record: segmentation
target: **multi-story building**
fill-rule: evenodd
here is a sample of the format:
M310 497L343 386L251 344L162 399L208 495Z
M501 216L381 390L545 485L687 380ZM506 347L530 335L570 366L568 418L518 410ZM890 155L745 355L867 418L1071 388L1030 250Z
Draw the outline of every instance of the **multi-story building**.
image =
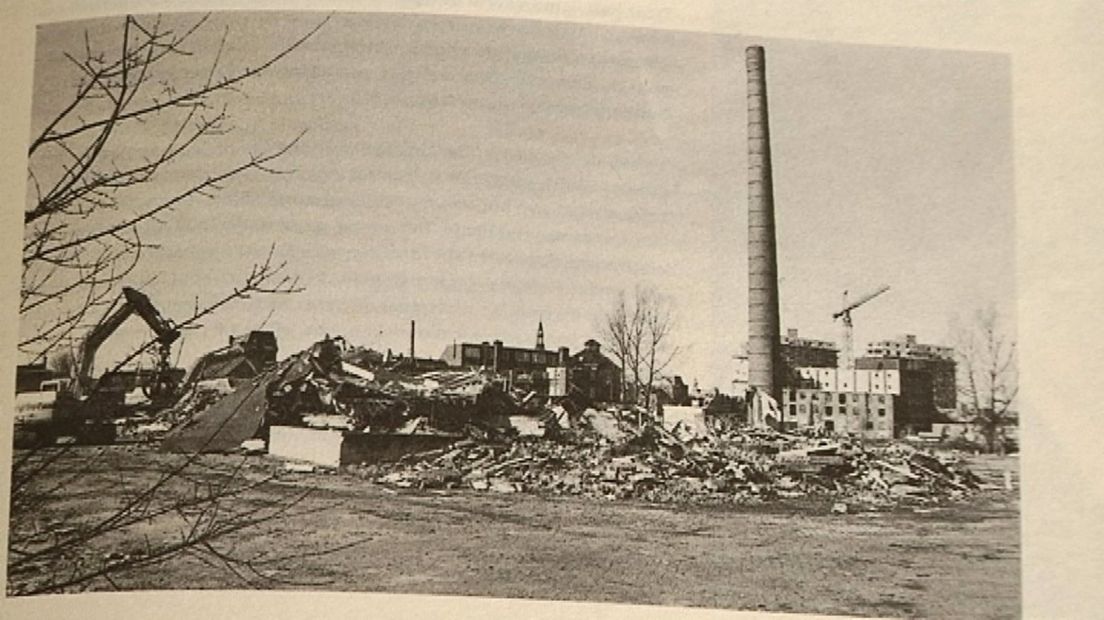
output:
M874 439L888 439L893 437L895 432L895 408L899 401L897 395L885 393L829 391L816 388L784 388L782 407L784 428L790 429L807 428L821 428L826 432L840 434L851 434Z
M915 336L905 336L898 340L870 343L867 356L856 359L854 370L836 368L837 350L830 343L797 338L796 330L791 330L782 340L791 344L789 353L783 353L787 366L781 405L784 426L793 429L808 427L821 428L829 432L857 434L869 438L886 438L922 431L930 431L940 409L954 410L956 399L955 366L952 348L918 343ZM736 356L738 373L733 388L746 387L746 356ZM792 360L808 361L803 365L792 365Z
M531 348L507 346L499 339L490 342L453 344L446 347L440 357L449 367L485 368L498 373L507 373L511 371L525 372L545 369L549 367L566 365L569 357L568 347L561 347L557 352L547 351L542 348Z
M791 328L780 339L780 353L784 376L784 385L796 385L799 381L796 374L797 369L806 367L837 368L839 348L829 341L800 337L797 329ZM732 385L732 393L742 397L746 392L748 386L749 370L748 354L745 347L733 357L735 369Z
M569 353L567 347L561 347L557 352L545 351L542 346L530 348L507 346L500 340L490 342L453 344L447 347L440 358L448 367L461 368L484 368L502 377L507 386L533 390L542 393L549 393L549 368L567 365Z
M794 369L798 380L783 389L782 413L784 427L794 429L809 427L822 429L831 433L853 434L869 438L891 438L900 429L901 385L899 372L892 370L854 370L814 367Z
M537 341L533 348L507 346L500 340L477 343L455 343L445 348L440 359L451 368L485 368L503 377L508 385L534 390L541 394L575 392L593 401L615 402L621 399L621 368L601 352L600 343L593 339L586 341L582 350L572 356L568 347L560 347L555 351L545 350L543 324L538 324ZM557 380L553 386L552 378Z
M932 422L936 422L940 399L950 399L953 408L954 398L954 362L901 358L883 358L863 357L855 360L856 368L872 371L897 372L901 379L901 404L898 425L902 432L930 431ZM936 388L935 379L937 375L943 383L949 380L950 386L949 395L945 390L941 394ZM934 370L946 368L949 363L950 377Z
M838 366L838 349L834 343L828 341L799 337L797 329L790 328L781 339L781 357L786 367L790 369L805 367L813 367L834 368Z
M891 437L929 430L936 419L936 409L933 398L932 374L925 370L917 370L910 366L909 360L877 358L882 360L883 364L867 368L867 362L856 361L858 368L852 370L820 368L801 368L797 370L798 381L785 390L783 400L784 422L797 422L796 428L811 425L838 432L859 433L869 437ZM836 407L847 404L849 414L860 416L841 423L841 419L825 415L819 420L809 417L813 410L801 411L802 393L823 392L822 399L835 400ZM832 410L824 410L821 404L821 413L828 414ZM794 410L790 405L799 405Z
M530 348L507 346L500 340L484 341L480 343L455 343L445 348L439 359L449 367L460 368L484 368L503 378L507 386L534 390L540 393L548 393L550 384L548 369L555 367L566 367L570 353L567 347L561 347L556 351L545 351L543 325L539 322L535 347Z
M915 335L907 334L901 336L894 340L886 340L869 343L867 347L867 357L893 357L954 359L954 348L944 346L918 343Z
M570 386L592 402L617 402L621 400L622 376L621 368L608 357L601 352L600 345L596 340L590 339L585 342L582 350L569 358L569 368L568 379Z
M905 335L897 339L870 343L867 348L867 356L856 360L856 368L879 369L895 369L909 376L910 383L915 383L919 386L927 382L926 389L930 392L932 405L938 410L955 411L957 404L956 361L953 347L918 343L915 335Z

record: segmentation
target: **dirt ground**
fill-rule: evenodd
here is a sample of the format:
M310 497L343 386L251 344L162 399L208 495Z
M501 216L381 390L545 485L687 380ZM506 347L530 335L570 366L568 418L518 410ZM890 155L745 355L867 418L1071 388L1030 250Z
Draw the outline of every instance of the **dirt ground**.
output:
M312 491L287 516L221 539L218 548L239 557L255 557L265 580L250 579L259 587L600 601L869 616L948 618L1008 618L1020 615L1019 491L988 491L963 502L879 512L830 513L830 501L818 500L745 507L677 506L457 491L395 491L345 474L285 473L282 463L263 457L248 457L244 475L258 479L275 472L277 477L235 502L285 502L306 490ZM30 524L91 522L118 506L129 491L151 484L160 471L180 459L140 446L115 446L107 449L77 448L49 469L40 482L59 481L77 471ZM237 589L248 585L223 564L180 555L163 564L114 576L115 585L96 581L94 589ZM101 540L93 555L135 547L142 539L178 536L179 523L165 518ZM1018 490L1018 463L1015 457L977 457L974 471L1003 488L1005 472L1010 471ZM240 457L209 456L192 466L192 481L214 480L240 462Z

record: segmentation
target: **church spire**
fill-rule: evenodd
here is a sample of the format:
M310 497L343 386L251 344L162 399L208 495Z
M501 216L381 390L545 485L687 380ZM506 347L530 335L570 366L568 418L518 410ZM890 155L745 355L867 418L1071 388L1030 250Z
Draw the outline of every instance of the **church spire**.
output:
M536 344L536 350L543 351L545 347L544 344L544 335L543 324L542 319L538 321L537 337Z

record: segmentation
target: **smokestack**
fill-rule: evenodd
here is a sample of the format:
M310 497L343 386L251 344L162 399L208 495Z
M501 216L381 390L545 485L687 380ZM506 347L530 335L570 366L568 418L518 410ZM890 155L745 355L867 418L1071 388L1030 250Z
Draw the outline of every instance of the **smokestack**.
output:
M411 320L410 335L410 351L409 355L412 363L415 358L415 320Z
M781 402L780 367L780 327L773 194L764 51L761 46L749 46L746 51L748 113L748 220L749 322L748 329L749 387L758 388Z

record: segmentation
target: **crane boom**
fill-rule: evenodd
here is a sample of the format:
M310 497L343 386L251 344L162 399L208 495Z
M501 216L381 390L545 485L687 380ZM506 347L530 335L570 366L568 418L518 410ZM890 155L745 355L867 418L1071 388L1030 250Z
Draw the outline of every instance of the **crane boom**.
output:
M850 311L866 303L890 289L890 285L883 285L876 290L863 296L848 304L842 309L834 313L833 314L833 320L850 313Z
M860 297L854 301L849 303L847 299L847 290L843 294L843 308L832 315L833 319L840 319L843 327L843 340L841 350L843 358L841 368L850 369L854 368L853 340L851 311L889 290L889 285L883 285L874 291Z

